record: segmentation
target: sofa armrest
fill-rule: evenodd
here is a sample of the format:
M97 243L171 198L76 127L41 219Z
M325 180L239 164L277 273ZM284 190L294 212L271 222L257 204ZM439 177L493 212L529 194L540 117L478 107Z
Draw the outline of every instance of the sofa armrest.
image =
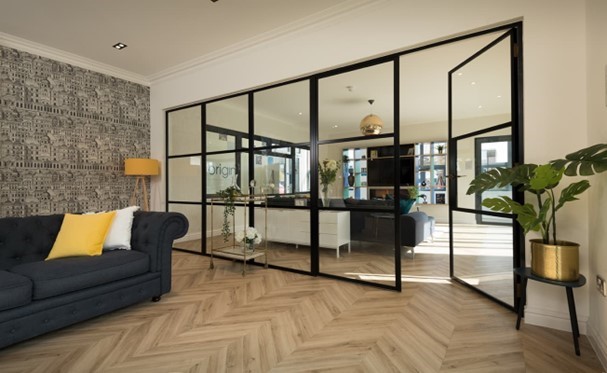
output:
M414 247L424 240L424 228L425 224L428 220L426 213L419 211L415 211L407 214L401 215L400 219L401 227L401 245L403 246Z
M183 237L187 232L189 224L187 219L183 214L175 212L149 212L139 211L134 214L131 242L132 249L149 254L150 260L150 272L161 272L162 293L169 292L171 285L171 258L173 241L178 238Z

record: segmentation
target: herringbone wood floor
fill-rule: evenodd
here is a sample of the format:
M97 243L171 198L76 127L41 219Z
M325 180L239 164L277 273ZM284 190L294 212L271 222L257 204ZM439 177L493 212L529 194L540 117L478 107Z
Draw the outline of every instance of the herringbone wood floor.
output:
M178 252L174 252L173 290L158 303L145 302L8 348L0 351L0 372L301 372L305 371L346 372L601 372L601 367L585 336L581 337L581 358L574 355L570 333L524 325L520 331L514 330L515 314L463 287L444 281L438 283L406 282L402 294L334 280L312 277L252 266L246 277L241 277L241 264L218 259L215 270L209 270L209 258ZM417 254L409 269L424 268L424 254Z

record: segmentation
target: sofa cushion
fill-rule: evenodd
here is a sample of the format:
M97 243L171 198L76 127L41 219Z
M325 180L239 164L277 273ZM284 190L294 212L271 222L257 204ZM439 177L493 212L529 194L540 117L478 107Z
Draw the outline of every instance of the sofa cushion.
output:
M112 222L116 214L116 210L108 213L78 215L70 214L66 214L56 240L46 260L68 257L79 256L96 256L101 255L104 242Z
M139 205L116 210L116 214L108 232L103 245L103 249L120 249L131 250L131 233L134 216L134 212L140 209Z
M149 256L137 251L104 251L101 256L93 257L74 257L64 258L48 261L43 261L24 264L13 267L10 271L30 278L33 283L33 300L42 299L104 284L144 273L149 271Z
M0 271L0 311L22 306L30 303L32 299L32 283L30 279L21 275L4 271Z
M64 215L52 215L50 216L39 216L20 218L4 218L0 219L0 268L5 270L11 268L16 265L37 261L44 260L51 249L62 224Z

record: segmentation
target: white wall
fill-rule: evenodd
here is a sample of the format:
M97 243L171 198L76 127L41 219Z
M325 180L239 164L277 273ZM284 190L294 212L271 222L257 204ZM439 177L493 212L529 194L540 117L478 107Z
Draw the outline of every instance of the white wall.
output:
M607 172L592 178L589 198L591 202L589 210L589 222L590 232L588 244L590 265L588 274L590 297L590 318L588 328L588 333L595 349L602 360L603 366L607 368L607 299L594 289L594 279L597 274L607 279L607 251L605 245L607 241L607 231L604 226L607 221ZM587 73L588 95L587 105L588 115L588 143L607 143L607 44L605 38L607 34L607 2L603 0L589 0L587 11L588 22L587 27L588 39L587 48Z
M422 2L411 0L388 0L376 2L365 8L317 26L301 30L296 34L241 51L229 58L219 59L177 75L151 83L152 157L164 160L164 109L226 94L309 73L410 46L515 19L524 19L524 54L525 145L526 161L539 163L556 158L586 145L588 141L586 107L586 36L585 7L583 2L566 0L507 1L459 0L456 7L448 0L437 0ZM531 282L529 288L527 322L570 330L565 293L562 288ZM588 273L588 224L588 196L565 208L560 220L562 236L582 244L581 273ZM589 311L589 286L575 290L581 330L585 332ZM164 180L157 180L152 187L162 189L157 195L163 196ZM155 200L154 207L162 208L164 202Z

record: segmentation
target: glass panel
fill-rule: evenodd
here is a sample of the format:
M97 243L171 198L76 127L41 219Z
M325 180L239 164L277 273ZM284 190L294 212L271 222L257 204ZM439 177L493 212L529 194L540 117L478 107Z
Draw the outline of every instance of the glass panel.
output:
M248 186L249 182L248 169L248 153L244 152L237 152L233 153L207 155L206 169L207 185L207 196L216 194L219 191L235 184L239 186L243 192L248 194Z
M201 176L201 156L188 157L168 159L168 166L169 195L169 201L178 201L197 202L202 201Z
M171 212L179 212L185 215L189 222L188 230L185 236L179 239L174 241L173 247L195 252L202 252L202 246L201 248L203 234L201 227L201 219L202 205L169 204L168 211Z
M254 94L254 98L255 114L255 135L282 141L289 143L308 143L310 140L309 131L310 123L309 110L310 106L309 101L309 84L308 80L264 90Z
M479 135L463 139L457 142L457 189L458 207L462 208L481 209L480 200L480 196L466 194L471 181L479 174L492 168L511 163L511 151L510 142L503 140L510 138L511 130L508 128ZM483 194L483 197L494 195L508 195L513 198L511 187L501 189L497 189ZM490 139L499 139L497 143L492 143ZM484 151L481 149L484 145Z
M500 224L481 224L480 214L473 214L453 211L453 260L454 276L492 296L510 305L514 305L513 290L513 219L501 219Z
M306 209L291 209L287 206L295 206L296 201L300 201L303 205L309 203L309 199L302 197L300 198L283 198L281 201L269 199L268 202L269 206L274 206L267 209L267 219L266 216L266 209L262 207L255 207L255 226L258 231L263 232L264 238L267 242L268 254L268 263L279 266L307 271L310 271L310 211ZM275 205L280 202L284 207L279 207Z
M175 155L201 153L201 106L194 106L194 107L173 111L168 114L168 156Z
M256 193L275 194L309 193L309 161L310 153L308 149L304 148L278 148L260 151L256 151L255 158L255 171Z
M453 68L501 35L504 31L485 35L415 52L406 54L400 57L400 144L424 142L447 139L448 133L448 83L446 76ZM509 100L505 95L503 100Z
M511 118L511 78L510 37L508 37L456 71L451 75L452 87L452 136L455 137L495 125L510 122Z
M319 80L319 139L324 140L362 136L360 125L362 119L371 114L380 118L383 123L382 133L392 133L394 126L393 110L394 100L394 70L392 62L381 64L329 77ZM368 100L374 100L373 105L369 104Z
M363 208L374 209L370 211L319 211L320 272L392 286L396 285L396 280L394 272L394 236L395 222L392 201L379 200L359 201L352 199L345 199L343 204L347 208Z
M223 131L219 131L207 130L207 146L206 151L209 152L220 151L233 150L237 148L242 148L240 144L241 139L242 135L235 136L235 134L228 134Z
M383 138L379 139L371 137L365 140L319 145L319 157L320 161L329 160L339 161L340 169L334 181L327 186L327 197L331 199L337 198L342 199L348 198L359 199L386 199L394 196L394 166L393 147L393 138ZM413 159L402 157L399 176L402 180L404 185L413 183L414 174ZM320 195L322 198L322 183L319 187Z
M248 133L248 95L244 95L207 104L206 109L206 119L207 125L240 132L243 133ZM211 145L213 144L209 144L209 139L207 139L207 146Z

